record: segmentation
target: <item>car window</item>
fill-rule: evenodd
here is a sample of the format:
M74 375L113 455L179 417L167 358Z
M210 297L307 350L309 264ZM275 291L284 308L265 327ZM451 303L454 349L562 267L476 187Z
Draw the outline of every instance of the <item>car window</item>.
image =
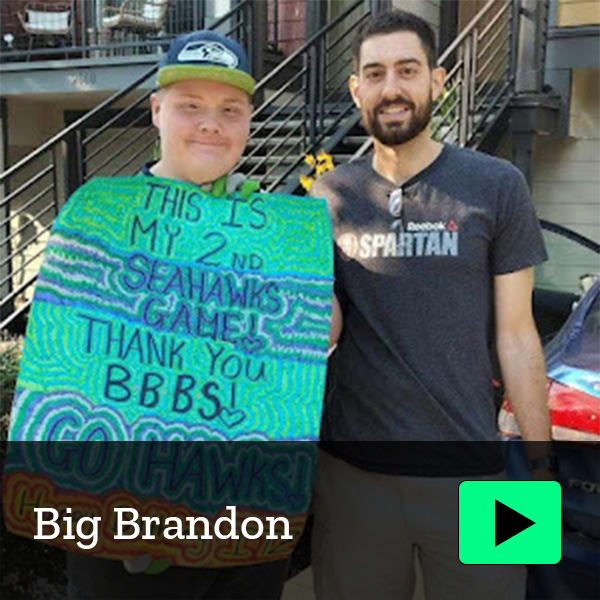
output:
M598 341L600 338L600 295L598 295L591 304L587 312L580 331L579 335L573 336L566 348L563 359L566 364L580 369L597 372L600 372L600 354L598 346Z
M577 294L581 294L580 278L588 274L598 274L600 267L599 249L597 243L563 227L541 220L542 229L549 260L535 268L535 284L536 288Z

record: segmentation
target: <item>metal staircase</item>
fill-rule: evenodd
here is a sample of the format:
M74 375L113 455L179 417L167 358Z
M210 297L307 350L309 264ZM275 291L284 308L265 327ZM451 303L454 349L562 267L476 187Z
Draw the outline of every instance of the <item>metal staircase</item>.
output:
M26 313L30 305L40 259L54 218L62 205L74 190L92 177L135 173L151 156L157 135L150 122L147 102L152 90L146 88L157 70L154 66L130 85L74 121L58 134L0 175L0 329L23 330ZM351 44L356 30L370 15L371 1L356 0L337 17L317 32L258 83L256 96L261 104L254 109L250 139L238 169L261 182L263 190L290 193L299 192L299 176L309 170L304 163L305 155L322 149L332 154L336 165L368 152L371 142L361 128L347 89L347 80L351 70ZM448 72L446 91L434 110L433 131L437 139L465 146L490 149L497 131L504 132L508 104L513 97L521 0L490 0L440 57L440 63ZM247 11L251 0L244 0L210 27L235 37L248 48L258 24L252 22L252 11Z

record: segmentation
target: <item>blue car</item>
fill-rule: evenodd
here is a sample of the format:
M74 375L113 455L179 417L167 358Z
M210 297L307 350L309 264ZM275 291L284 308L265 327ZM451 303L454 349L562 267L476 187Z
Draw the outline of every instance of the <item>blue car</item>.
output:
M537 323L543 337L549 388L549 404L553 435L559 468L557 478L562 488L562 519L563 523L562 560L556 565L529 565L528 599L560 600L600 598L600 278L581 272L585 293L579 297L574 287L544 286L537 280L534 302ZM561 241L562 246L560 252L546 240L550 255L550 264L554 257L568 264L569 244L574 243L571 253L572 263L600 269L598 244L556 225L542 223L544 230ZM505 398L499 416L499 425L504 437L512 441L506 444L508 479L529 479L527 461L509 401ZM551 264L547 272L556 273L561 271Z

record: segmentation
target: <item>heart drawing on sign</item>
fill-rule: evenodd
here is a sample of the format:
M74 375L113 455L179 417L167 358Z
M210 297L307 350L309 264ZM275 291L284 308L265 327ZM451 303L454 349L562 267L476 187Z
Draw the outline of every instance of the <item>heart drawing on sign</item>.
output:
M230 410L224 407L223 407L219 413L219 417L226 427L232 428L241 423L245 419L246 415L243 410L236 409Z
M258 351L262 349L265 344L264 340L260 338L256 337L245 336L238 342L241 346L244 351L251 354Z

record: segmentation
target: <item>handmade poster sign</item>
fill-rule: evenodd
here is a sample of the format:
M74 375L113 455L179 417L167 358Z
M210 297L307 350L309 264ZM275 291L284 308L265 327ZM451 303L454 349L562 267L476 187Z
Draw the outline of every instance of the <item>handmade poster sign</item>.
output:
M215 198L190 184L163 178L140 177L96 179L81 187L62 210L54 226L40 272L30 316L9 433L10 441L78 442L155 441L306 441L317 440L323 395L331 309L333 270L331 230L324 200L263 194ZM13 529L27 535L26 513L8 519ZM118 492L121 480L117 478L100 495ZM59 505L62 486L46 490ZM20 470L10 462L14 484ZM153 497L151 488L136 499ZM207 508L189 504L187 510Z
M240 440L315 440L318 433L328 342L332 289L332 251L329 218L321 200L257 194L250 198L212 198L191 185L152 176L95 180L82 187L65 206L54 226L36 288L13 411L10 438L21 440Z

